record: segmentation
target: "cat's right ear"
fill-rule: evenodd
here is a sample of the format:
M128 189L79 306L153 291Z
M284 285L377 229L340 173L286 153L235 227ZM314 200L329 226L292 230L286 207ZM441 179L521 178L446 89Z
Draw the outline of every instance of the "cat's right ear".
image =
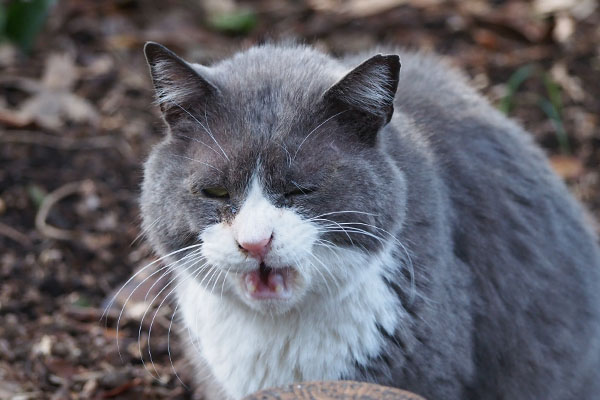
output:
M204 107L211 97L219 92L216 86L211 83L197 72L192 66L163 45L153 42L147 42L144 47L144 53L149 66L152 79L156 92L157 101L161 108L166 122L171 126L181 118L192 117L196 107Z
M398 55L383 55L379 54L372 57L355 68L334 85L327 90L323 97L325 104L329 109L329 113L336 113L339 121L352 127L352 131L365 143L374 144L378 131L391 120L394 109L393 103L399 80L400 63Z

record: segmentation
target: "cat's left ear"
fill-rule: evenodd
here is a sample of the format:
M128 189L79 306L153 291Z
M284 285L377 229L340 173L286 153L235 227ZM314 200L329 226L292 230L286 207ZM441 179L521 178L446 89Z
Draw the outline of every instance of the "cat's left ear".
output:
M149 65L153 83L155 87L157 99L167 123L171 126L183 117L189 116L193 112L195 107L206 105L219 91L216 86L203 76L190 64L162 45L154 42L147 42L144 47L144 52Z
M326 91L323 99L329 108L340 113L340 120L351 124L354 129L362 138L370 143L374 143L377 132L390 121L394 110L393 103L398 85L400 66L399 55L383 55L379 54L367 60L351 71L339 81Z

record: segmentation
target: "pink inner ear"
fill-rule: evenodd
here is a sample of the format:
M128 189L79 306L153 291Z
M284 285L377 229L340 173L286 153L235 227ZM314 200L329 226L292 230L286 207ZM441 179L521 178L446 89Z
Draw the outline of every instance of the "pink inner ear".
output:
M394 106L392 105L398 84L400 65L398 56L392 55L385 56L377 55L367 60L351 71L325 93L325 98L334 98L343 103L349 106L370 114L380 114L381 111Z
M197 119L194 114L199 104L206 104L206 99L219 93L219 89L200 74L198 70L167 48L157 43L149 42L145 45L144 50L156 92L157 101L160 105L167 123L171 125L179 119L184 118L190 118ZM199 102L199 98L204 100Z

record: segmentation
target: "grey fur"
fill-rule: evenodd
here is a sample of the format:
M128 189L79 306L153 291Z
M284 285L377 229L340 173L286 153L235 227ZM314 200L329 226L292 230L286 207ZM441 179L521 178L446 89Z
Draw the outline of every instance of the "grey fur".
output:
M337 215L335 220L369 223L391 232L407 245L415 275L403 270L389 282L401 300L407 316L393 335L382 330L387 345L381 355L343 378L373 381L414 391L430 399L600 399L600 253L596 237L585 224L581 208L550 169L547 160L525 131L493 108L467 84L465 78L434 56L398 51L403 66L397 83L397 58L377 56L370 61L377 67L349 83L341 78L367 57L336 60L306 47L268 45L254 48L207 68L186 64L156 44L149 44L146 51L170 133L154 150L146 164L141 205L145 230L158 253L165 254L194 242L204 226L232 216L243 200L247 184L260 159L260 174L273 201L281 207L293 207L308 217L339 209L359 210L376 215ZM358 246L367 251L376 251L382 245L365 235L330 233L328 239L340 246ZM197 198L192 188L217 184L227 186L231 196L228 202ZM283 195L293 188L292 182L315 190L308 195L290 198ZM399 265L407 265L407 252L398 247L395 253ZM389 90L399 85L394 105Z

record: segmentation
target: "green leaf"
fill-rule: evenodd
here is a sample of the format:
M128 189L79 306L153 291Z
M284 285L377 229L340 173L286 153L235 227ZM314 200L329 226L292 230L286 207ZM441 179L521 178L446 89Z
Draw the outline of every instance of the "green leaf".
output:
M513 105L513 99L515 94L522 83L532 76L535 72L535 65L526 65L521 67L514 72L509 79L507 83L508 90L506 96L502 98L501 103L500 101L499 109L507 115L511 110Z
M551 102L554 107L560 113L562 110L562 105L561 90L559 85L552 79L550 75L546 73L543 78L545 87Z
M545 98L541 98L538 103L539 106L542 110L548 117L550 119L555 131L560 150L564 154L571 154L571 149L568 136L563 124L561 116L559 111L551 101Z
M0 3L0 40L2 40L5 38L5 34L6 16L6 7L7 6L2 3Z
M40 207L43 201L47 194L47 193L44 189L39 186L35 184L31 184L27 186L27 192L31 200L34 204L36 208L36 209Z
M76 298L72 301L72 305L77 307L86 308L91 307L93 304L91 300L87 297L85 295L79 294L78 294Z
M214 29L222 32L236 34L244 34L249 32L257 25L257 15L251 10L238 10L231 13L213 15L208 20L209 25Z
M33 45L35 38L42 28L47 17L50 7L54 4L55 0L12 0L6 7L6 11L4 32L7 38L15 43L25 52L29 52Z

